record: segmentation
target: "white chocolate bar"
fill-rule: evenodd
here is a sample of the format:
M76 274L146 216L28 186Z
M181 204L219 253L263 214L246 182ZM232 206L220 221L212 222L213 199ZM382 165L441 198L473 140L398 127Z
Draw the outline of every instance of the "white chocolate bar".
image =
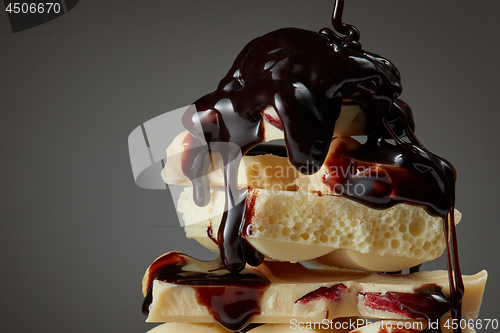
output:
M250 226L245 237L257 250L273 260L294 262L315 259L322 264L346 268L373 271L399 271L439 257L446 248L441 219L430 215L423 209L416 206L400 204L386 210L376 210L346 198L335 196L320 196L308 193L251 189L247 196L247 202L253 204L250 221L245 222ZM216 236L224 207L224 193L220 191L212 191L210 204L205 207L197 207L192 198L192 188L186 187L179 199L178 210L182 215L186 225L185 230L188 238L193 238L214 252L218 252L218 247L207 234L207 230L210 226ZM459 222L461 215L457 210L455 223Z
M365 304L366 293L379 293L383 295L388 292L411 293L424 285L435 284L442 288L443 293L450 295L447 271L422 272L404 275L390 275L338 269L309 269L299 264L266 262L255 268L246 268L264 274L271 283L262 296L260 303L260 314L254 317L252 323L288 323L293 319L300 321L318 321L343 317L357 317L381 319L410 319L401 314L372 308ZM213 318L206 307L198 303L195 289L187 285L180 285L153 280L153 295L148 322L173 322L214 323ZM462 308L463 315L469 319L477 319L487 277L486 271L481 271L475 275L463 276L465 291ZM316 297L303 302L297 300L323 287L329 288L340 284L344 286L337 299L332 300L325 297ZM200 288L209 288L212 286L196 286Z

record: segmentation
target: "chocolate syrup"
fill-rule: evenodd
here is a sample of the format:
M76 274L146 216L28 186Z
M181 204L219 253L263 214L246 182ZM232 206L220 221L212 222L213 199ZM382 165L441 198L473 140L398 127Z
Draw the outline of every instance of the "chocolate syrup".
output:
M391 312L413 319L426 319L428 324L426 329L422 332L427 333L442 333L440 325L441 321L451 308L451 303L449 297L442 292L440 287L434 284L429 284L416 289L414 293L388 292L384 294L378 293L362 293L365 297L364 305L371 308Z
M453 219L455 180L457 173L449 162L427 150L414 135L414 124L411 110L407 104L398 98L402 91L399 71L389 60L363 50L359 42L359 32L355 27L342 23L343 0L336 0L332 22L337 33L325 27L319 33L295 28L280 29L254 39L240 52L228 73L220 82L216 90L194 102L197 112L185 113L182 124L194 136L189 136L187 144L197 148L185 151L183 158L183 171L193 184L195 202L200 206L208 204L210 192L206 173L209 163L209 152L219 152L224 162L225 192L226 207L218 233L218 242L223 264L231 272L241 271L246 263L257 265L263 260L263 256L241 239L246 207L246 190L237 189L237 173L240 158L264 140L263 109L273 106L280 120L276 127L283 128L287 154L291 163L300 173L313 174L325 163L329 169L336 166L352 167L355 171L364 168L376 170L374 176L364 177L352 173L341 179L324 178L325 183L333 187L338 184L345 185L349 182L362 185L364 191L350 194L345 191L340 194L376 209L383 209L402 203L421 206L431 214L442 217L446 236L453 318L459 319L463 289L459 266L455 227ZM339 155L326 160L334 130L334 125L339 116L343 103L356 104L365 112L367 142L352 149L339 149Z
M152 283L154 279L180 285L187 285L195 289L197 302L206 307L211 315L222 325L229 330L236 331L244 329L250 322L254 316L260 314L260 299L270 283L264 276L253 272L236 273L220 273L221 268L214 271L186 269L186 264L198 262L182 253L172 252L156 260L149 269L149 277L147 283L148 292L143 304L143 314L148 315L150 306L152 302Z
M281 145L271 144L262 144L256 146L248 151L246 155L249 156L255 156L260 155L271 154L280 157L285 157L289 156L287 154L286 147Z
M207 228L207 234L208 238L212 240L217 246L218 244L218 240L214 237L213 230L211 222Z
M454 190L454 171L449 163L423 148L403 141L394 145L384 140L370 138L363 144L359 144L353 139L346 137L333 139L329 157L325 162L325 166L330 173L325 174L323 178L324 183L330 187L332 192L362 203L367 206L377 209L387 209L399 203L413 204L424 207L431 215L446 217L452 204L453 196L450 192ZM453 178L449 185L444 183L449 175Z

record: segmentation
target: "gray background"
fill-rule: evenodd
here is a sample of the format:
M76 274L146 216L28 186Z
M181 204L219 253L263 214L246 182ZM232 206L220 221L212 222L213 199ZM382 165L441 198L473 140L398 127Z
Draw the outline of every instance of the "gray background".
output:
M192 241L187 241L178 225L168 191L142 190L134 184L128 154L127 139L130 132L142 123L165 112L187 105L215 88L242 47L253 38L280 27L293 26L314 30L329 26L333 0L317 1L280 0L266 1L98 1L84 0L64 16L36 28L12 34L5 12L0 15L0 332L144 332L153 326L145 323L141 311L141 280L145 269L156 257L167 251L178 250L205 259L214 257ZM344 20L360 28L362 47L391 59L402 73L404 91L401 97L413 107L419 138L428 148L452 161L458 171L457 206L465 215L458 229L462 271L468 275L486 268L490 274L480 318L498 318L499 234L498 208L499 170L499 65L500 0L456 1L349 0L346 5ZM424 269L445 268L444 259L424 265Z

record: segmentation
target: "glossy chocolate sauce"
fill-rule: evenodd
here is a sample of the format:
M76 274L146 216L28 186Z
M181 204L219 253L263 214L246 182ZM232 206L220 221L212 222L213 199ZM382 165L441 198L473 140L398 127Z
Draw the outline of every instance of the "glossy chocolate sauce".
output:
M377 209L385 209L400 203L422 206L431 214L442 217L447 241L447 253L451 291L452 313L455 319L461 317L461 301L464 290L459 268L456 235L453 215L455 200L455 170L449 162L427 150L415 137L412 112L408 105L398 98L401 93L400 74L396 67L386 59L362 49L359 41L359 32L355 27L342 23L343 0L336 0L332 22L335 32L328 28L322 29L319 33L295 28L280 29L254 39L240 52L228 73L220 82L216 90L194 102L197 112L187 112L183 118L183 125L194 136L188 136L186 145L205 148L186 149L183 155L183 171L193 184L195 202L200 206L208 205L210 193L206 173L210 161L209 152L219 152L224 160L225 194L226 205L217 237L223 265L231 272L240 272L246 264L258 265L264 258L241 238L245 214L247 189L237 189L237 172L240 158L264 140L263 118L262 111L272 105L279 117L279 122L273 125L283 129L287 154L292 165L303 174L314 174L324 163L330 171L334 167L352 168L352 172L341 178L326 175L323 182L333 188L350 184L364 191L343 192L338 194ZM357 104L365 113L367 142L357 145L339 145L335 147L337 154L326 159L342 104ZM359 173L360 169L373 171L368 175Z
M364 305L371 308L391 312L413 319L425 319L429 324L423 333L442 333L441 329L439 324L444 317L451 309L451 303L449 298L442 291L440 287L434 284L429 284L416 289L414 293L388 292L384 294L378 293L362 293L365 297Z
M376 209L384 209L389 208L399 203L413 204L423 207L432 215L446 217L452 204L455 176L453 169L449 163L428 151L424 147L403 141L395 144L390 143L385 140L369 138L363 145L348 137L340 137L333 140L328 159L324 162L328 172L323 177L323 182L331 188L332 192L359 202ZM448 176L452 177L451 181L447 180Z
M255 156L260 155L271 154L280 157L288 157L286 149L286 147L282 145L272 144L262 144L256 146L248 151L246 155L249 156Z
M205 306L213 317L228 330L237 331L244 329L250 322L254 316L260 314L260 301L264 292L268 287L270 282L263 276L254 272L244 272L240 273L220 272L223 268L208 270L192 268L188 270L187 265L200 262L181 253L171 252L156 260L149 269L149 277L147 283L148 292L143 304L143 314L148 315L150 306L152 302L152 283L155 279L161 281L181 285L191 286L195 291L198 304Z

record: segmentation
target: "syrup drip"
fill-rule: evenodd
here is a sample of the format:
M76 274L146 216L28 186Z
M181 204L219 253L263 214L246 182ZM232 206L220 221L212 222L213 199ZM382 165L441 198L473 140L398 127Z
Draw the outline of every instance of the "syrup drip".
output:
M209 152L221 153L224 163L226 205L217 238L223 264L230 272L240 272L246 264L259 265L264 257L241 238L246 208L246 190L237 189L237 173L240 158L264 140L262 111L271 105L278 113L284 133L287 154L292 165L303 174L313 174L324 164L342 103L357 104L365 112L367 142L354 150L344 152L343 161L354 167L377 167L377 177L356 178L354 174L342 180L361 183L367 191L360 194L340 194L376 209L385 209L401 202L421 206L431 214L442 218L447 242L447 254L451 292L452 316L460 320L461 299L464 292L460 272L455 228L453 216L455 200L454 194L456 174L452 164L424 148L415 136L411 108L397 97L401 94L400 74L396 67L386 59L362 49L358 41L359 33L355 27L342 23L343 0L336 0L332 20L333 27L345 38L325 27L319 33L293 28L279 29L253 40L240 52L228 73L220 82L216 90L194 102L197 112L184 114L183 125L193 136L188 136L186 145L205 148L186 149L182 159L184 173L193 182L194 200L200 207L208 204L210 198L209 185L206 173L210 160ZM325 183L335 186L340 180L325 179ZM339 161L328 160L327 167L338 166ZM395 145L389 143L386 139L394 139Z
M332 18L332 25L336 31L342 34L347 35L346 37L341 37L331 30L332 29L325 28L320 31L320 33L324 34L344 47L348 47L357 49L361 49L361 46L358 41L360 37L359 30L355 26L343 23L342 20L342 16L344 4L344 0L337 0L334 6Z
M212 225L211 222L207 228L207 234L208 238L212 240L216 245L218 245L218 241L215 237L214 238Z

